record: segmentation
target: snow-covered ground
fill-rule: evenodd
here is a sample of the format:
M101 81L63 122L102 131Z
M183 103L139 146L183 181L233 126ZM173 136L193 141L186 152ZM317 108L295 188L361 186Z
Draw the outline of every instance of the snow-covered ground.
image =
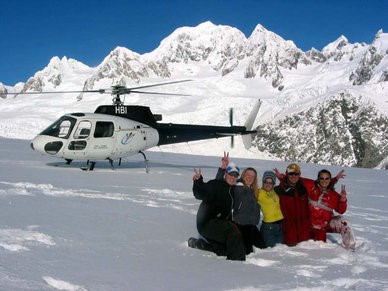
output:
M193 168L202 168L206 180L214 177L221 158L168 153L161 151L147 152L151 168L148 174L144 170L143 159L140 155L124 160L121 166L111 171L108 162L98 162L94 172L80 170L81 163L75 162L66 167L62 161L39 155L30 149L28 140L0 139L0 290L223 290L388 290L388 205L387 201L388 171L366 169L346 168L346 178L342 181L347 187L350 206L345 216L352 222L357 240L357 248L354 253L341 248L340 235L330 235L327 243L309 241L292 248L282 245L263 250L257 250L247 257L246 262L232 262L208 252L187 248L188 237L197 235L195 217L199 203L191 193ZM276 168L284 169L287 163L267 160L231 159L241 167L254 166L261 175L264 170ZM313 178L322 166L302 164L302 175ZM334 174L341 168L327 166Z

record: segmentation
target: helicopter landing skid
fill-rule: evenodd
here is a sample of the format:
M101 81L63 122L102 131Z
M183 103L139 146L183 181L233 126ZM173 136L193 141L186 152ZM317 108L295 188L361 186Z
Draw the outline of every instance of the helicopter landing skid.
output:
M115 170L115 168L113 164L113 160L109 158L108 159L111 166L111 169L114 170Z
M96 162L90 162L90 165L85 167L81 167L82 170L87 171L93 171L95 166ZM89 164L89 160L88 159L87 165Z
M148 161L149 161L146 157L144 153L145 152L139 151L139 153L143 155L145 164L146 173L149 173Z

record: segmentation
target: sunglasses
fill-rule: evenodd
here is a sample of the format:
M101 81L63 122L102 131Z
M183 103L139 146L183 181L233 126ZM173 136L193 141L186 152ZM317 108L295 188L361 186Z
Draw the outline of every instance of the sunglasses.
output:
M292 176L298 176L301 174L299 173L291 172L293 173L287 173L287 175Z
M239 177L239 175L235 173L228 173L228 175L232 177L237 178Z
M264 184L273 185L274 185L274 183L269 181L268 183L268 181L264 181Z
M319 177L319 180L330 180L330 178L329 177L323 178L325 177Z

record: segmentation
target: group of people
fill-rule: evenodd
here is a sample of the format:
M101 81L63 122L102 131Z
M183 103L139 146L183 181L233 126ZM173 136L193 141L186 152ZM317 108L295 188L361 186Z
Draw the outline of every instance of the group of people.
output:
M257 171L250 167L243 170L240 177L240 169L233 163L229 161L229 154L225 152L215 178L205 183L200 169L195 169L193 179L193 193L196 199L201 200L197 215L197 229L199 233L199 238L190 237L188 241L190 247L196 248L213 252L230 260L245 260L246 256L254 250L253 246L262 249L284 243L290 246L294 246L298 243L309 239L326 241L326 233L340 233L342 237L342 244L347 249L355 250L355 240L349 223L341 216L347 209L347 192L342 184L340 194L335 190L334 185L345 176L342 169L335 177L331 177L331 173L326 169L319 171L316 181L301 177L301 169L296 163L289 164L284 174L277 169L264 172L261 181L262 186L259 188ZM279 178L279 185L275 185ZM259 219L262 212L263 218Z

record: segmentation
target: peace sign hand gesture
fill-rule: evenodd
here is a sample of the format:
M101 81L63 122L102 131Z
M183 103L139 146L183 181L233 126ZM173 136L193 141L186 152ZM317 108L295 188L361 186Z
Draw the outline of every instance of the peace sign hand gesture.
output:
M195 169L194 167L194 173L193 180L197 180L200 179L201 175L202 176L200 167L199 169Z
M229 163L229 152L225 152L224 150L224 156L222 158L221 163L221 167L222 169L226 169Z
M273 170L276 176L279 180L282 178L282 173L276 168L273 169Z

